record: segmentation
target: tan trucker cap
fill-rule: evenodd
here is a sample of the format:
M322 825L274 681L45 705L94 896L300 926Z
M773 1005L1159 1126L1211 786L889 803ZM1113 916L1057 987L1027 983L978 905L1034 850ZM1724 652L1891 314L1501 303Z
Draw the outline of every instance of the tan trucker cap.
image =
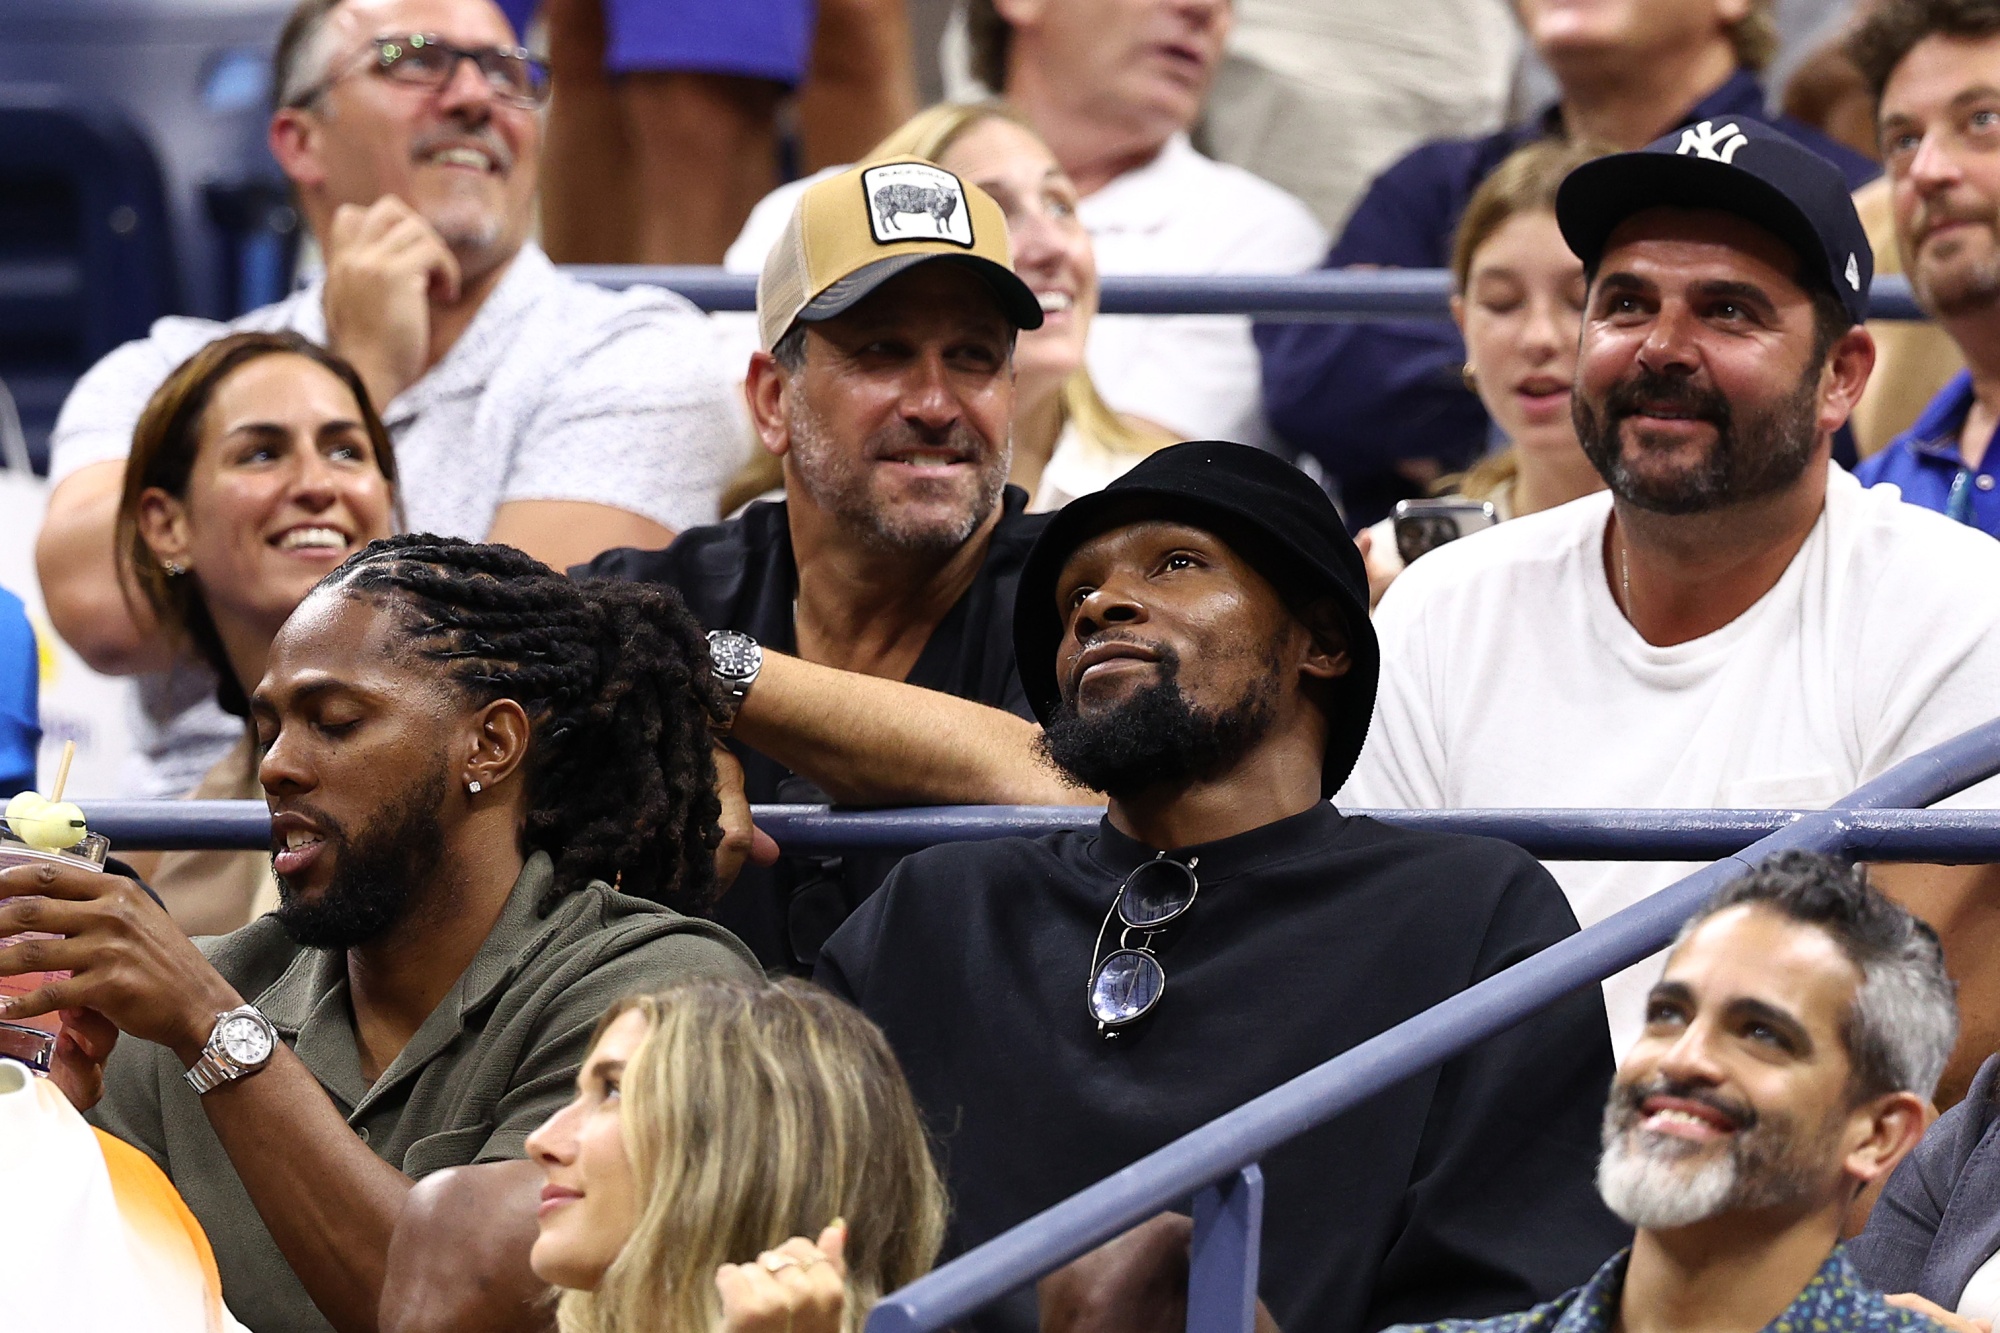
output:
M966 264L989 284L1007 317L1019 328L1034 329L1044 321L1038 299L1013 271L1005 218L998 204L980 188L921 158L905 157L859 166L814 184L803 193L763 267L756 292L761 347L768 353L798 319L810 322L831 318L845 311L886 280L918 264L943 258Z

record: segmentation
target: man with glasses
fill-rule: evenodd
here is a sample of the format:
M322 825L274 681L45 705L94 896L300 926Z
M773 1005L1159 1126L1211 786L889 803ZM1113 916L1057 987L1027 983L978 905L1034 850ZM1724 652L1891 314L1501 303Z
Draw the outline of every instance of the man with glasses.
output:
M1023 566L1013 622L1018 668L1051 761L1078 783L1109 794L1107 817L1091 832L937 847L908 858L825 946L817 979L855 1000L886 1031L946 1152L957 1251L977 1245L1192 1130L1576 931L1560 889L1529 856L1500 842L1402 831L1342 814L1325 800L1352 767L1367 728L1379 664L1362 563L1327 496L1289 464L1243 445L1193 442L1168 448L1054 517ZM1403 1320L1493 1313L1546 1299L1582 1281L1628 1237L1591 1189L1599 1106L1612 1069L1602 1007L1585 992L1294 1141L1266 1158L1261 1294L1281 1327L1355 1333ZM1027 1330L1037 1322L1033 1299L1017 1295L972 1321L981 1330Z
M270 146L294 186L300 213L325 257L325 275L288 299L241 317L232 328L290 328L329 345L358 367L395 440L406 479L402 499L409 528L514 545L559 568L619 545L664 546L679 530L711 520L741 447L726 374L706 320L678 297L650 288L611 293L559 274L531 239L549 79L490 0L302 0L286 24L275 55ZM52 442L54 491L38 551L47 604L58 629L99 670L156 674L175 664L172 646L121 592L112 535L126 452L141 408L168 371L225 329L208 321L171 318L93 367L66 402ZM179 717L180 746L152 738L160 792L184 790L242 730L210 706L183 717L181 704L213 692L148 675L144 689L156 719Z

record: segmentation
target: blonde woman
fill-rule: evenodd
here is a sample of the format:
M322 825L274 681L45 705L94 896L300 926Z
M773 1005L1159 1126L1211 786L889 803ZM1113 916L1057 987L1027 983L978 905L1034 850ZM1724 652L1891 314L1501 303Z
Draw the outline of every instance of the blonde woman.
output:
M1569 415L1585 291L1584 269L1562 238L1554 214L1555 192L1569 172L1603 150L1545 139L1517 151L1502 162L1472 196L1457 231L1451 262L1455 288L1450 307L1468 348L1464 372L1508 445L1462 474L1442 481L1438 490L1493 504L1501 520L1555 507L1605 487L1579 445ZM1363 532L1360 544L1368 562L1372 598L1377 599L1403 567L1390 520Z
M1081 494L1096 491L1150 452L1177 439L1162 426L1111 409L1098 394L1084 364L1086 339L1098 306L1099 284L1092 244L1077 215L1078 192L1043 141L1004 103L942 103L919 113L876 146L864 161L912 155L929 159L989 192L1007 217L1015 269L1042 301L1044 325L1020 335L1015 352L1016 400L1010 481L1031 494L1030 510L1054 509ZM761 453L724 495L724 513L782 483L778 460ZM768 199L745 232L749 239L778 202L787 216L797 194L788 188ZM731 260L748 261L745 250L736 249ZM767 237L754 258L761 264Z
M546 1173L531 1262L537 1276L563 1290L556 1310L562 1333L756 1333L789 1325L794 1333L858 1333L876 1300L928 1271L943 1240L946 1200L913 1099L883 1036L857 1009L808 983L706 979L621 1001L602 1020L578 1077L577 1097L527 1139L527 1151Z

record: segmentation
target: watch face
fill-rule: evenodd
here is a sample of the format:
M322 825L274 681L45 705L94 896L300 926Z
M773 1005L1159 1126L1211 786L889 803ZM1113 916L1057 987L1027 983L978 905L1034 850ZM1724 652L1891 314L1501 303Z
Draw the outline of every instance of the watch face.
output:
M716 634L709 642L713 670L719 676L732 679L740 679L751 674L761 664L761 653L755 641L747 636L733 633Z
M228 1058L240 1065L257 1065L267 1059L272 1051L271 1037L265 1026L251 1017L239 1015L226 1020L221 1029L219 1046Z

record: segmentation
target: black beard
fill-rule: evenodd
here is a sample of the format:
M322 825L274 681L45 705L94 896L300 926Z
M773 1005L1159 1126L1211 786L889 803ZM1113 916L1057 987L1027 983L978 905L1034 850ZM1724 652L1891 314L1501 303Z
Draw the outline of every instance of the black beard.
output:
M282 875L277 876L281 904L274 915L290 937L301 947L342 951L366 945L383 938L407 916L420 886L430 879L442 859L442 832L437 813L447 790L442 760L356 838L350 838L338 825L314 813L337 866L324 894L315 902L301 901Z
M1090 789L1121 799L1160 785L1179 786L1222 776L1264 739L1274 723L1278 681L1276 672L1263 676L1230 707L1213 713L1195 709L1178 685L1179 659L1171 648L1160 647L1159 678L1112 708L1088 717L1078 715L1073 695L1061 701L1037 743L1044 756L1068 777Z
M1615 496L1645 511L1673 515L1702 513L1779 493L1798 480L1817 446L1816 401L1820 366L1812 364L1792 395L1762 414L1744 419L1740 432L1732 405L1718 390L1697 388L1685 377L1643 369L1610 389L1600 409L1580 395L1573 397L1571 417L1583 450ZM1642 478L1626 467L1620 435L1622 425L1644 406L1669 407L1711 424L1717 437L1704 462L1672 478Z

